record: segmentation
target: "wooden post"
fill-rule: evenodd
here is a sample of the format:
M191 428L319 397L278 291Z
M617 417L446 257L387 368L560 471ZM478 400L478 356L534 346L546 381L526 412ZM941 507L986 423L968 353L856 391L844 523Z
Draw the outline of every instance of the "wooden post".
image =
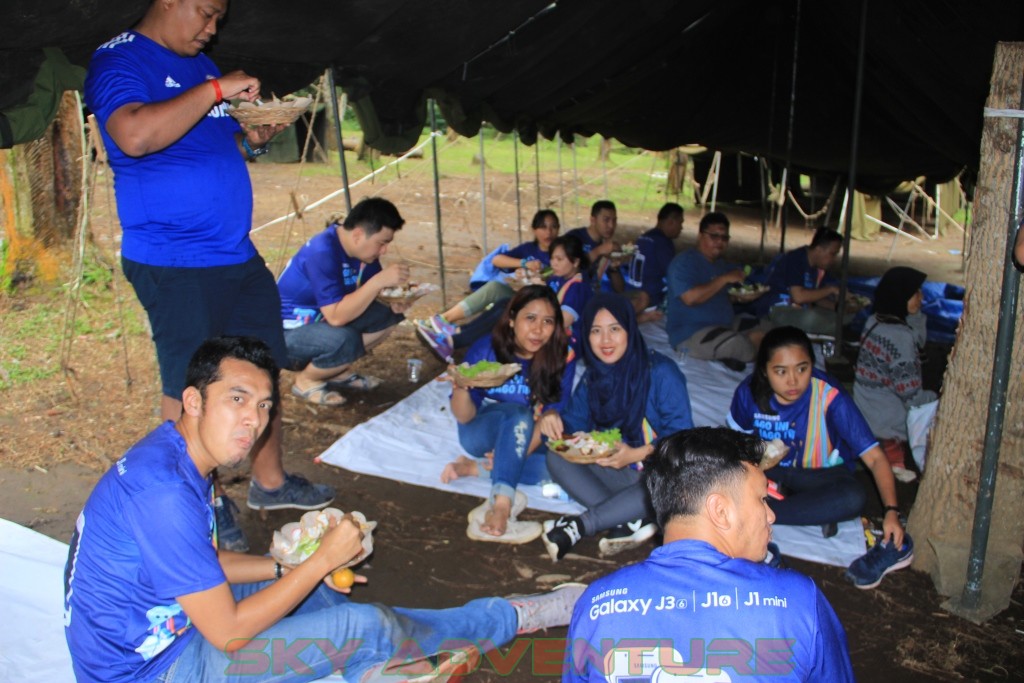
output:
M942 397L930 442L926 471L910 518L909 529L915 540L915 568L930 572L940 594L957 597L964 587L987 419L1003 269L1007 251L1007 222L1013 218L1012 190L1019 120L989 116L984 122L970 255L966 262L964 312L945 374ZM1024 325L1017 325L1012 346L1011 373L1006 391L1004 424L982 592L992 614L1006 607L1019 574L1024 526L1024 389L1019 370L1024 364ZM987 107L995 109L1017 109L1021 108L1024 70L1024 43L998 43Z

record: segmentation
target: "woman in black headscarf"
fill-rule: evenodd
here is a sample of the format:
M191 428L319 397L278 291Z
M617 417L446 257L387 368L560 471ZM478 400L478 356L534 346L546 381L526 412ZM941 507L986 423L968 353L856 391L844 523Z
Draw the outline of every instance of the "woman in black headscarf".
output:
M919 353L926 341L926 317L921 311L923 297L921 288L926 278L926 273L907 267L893 267L883 275L875 292L873 312L865 324L855 375L854 399L884 451L897 479L910 482L917 476L905 468L908 449L907 415L910 407L937 400L934 392L923 389L920 357Z
M537 424L548 439L560 439L566 433L619 429L622 438L615 451L589 465L572 464L555 453L548 452L548 467L553 479L588 509L579 517L563 517L545 523L544 543L553 560L561 559L581 537L612 529L599 545L603 554L611 555L649 539L656 531L647 495L639 480L643 459L653 451L653 440L693 426L685 378L673 360L649 350L638 329L635 312L628 300L616 294L598 293L588 303L583 312L584 353L587 369L563 411L546 415Z

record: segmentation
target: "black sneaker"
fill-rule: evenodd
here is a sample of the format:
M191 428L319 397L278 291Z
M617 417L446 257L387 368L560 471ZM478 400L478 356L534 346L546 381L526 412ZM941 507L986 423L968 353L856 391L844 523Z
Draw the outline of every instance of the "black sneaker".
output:
M544 522L543 527L544 531L541 538L552 560L556 562L564 557L569 551L584 535L583 525L579 517L567 517L563 516L555 520L548 520Z
M219 549L243 553L249 552L250 547L244 532L237 523L235 515L239 510L235 503L226 496L219 496L214 499L214 508L217 530L217 543Z
M610 530L606 536L599 541L599 548L601 556L611 556L638 546L653 537L657 531L657 525L650 519L638 519L631 522L617 526Z

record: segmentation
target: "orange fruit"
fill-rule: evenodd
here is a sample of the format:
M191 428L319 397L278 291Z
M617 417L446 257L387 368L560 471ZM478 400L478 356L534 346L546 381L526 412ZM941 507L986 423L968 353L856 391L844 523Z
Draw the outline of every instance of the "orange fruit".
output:
M336 570L331 573L331 579L335 586L339 588L349 588L355 583L355 574L350 568L342 568Z

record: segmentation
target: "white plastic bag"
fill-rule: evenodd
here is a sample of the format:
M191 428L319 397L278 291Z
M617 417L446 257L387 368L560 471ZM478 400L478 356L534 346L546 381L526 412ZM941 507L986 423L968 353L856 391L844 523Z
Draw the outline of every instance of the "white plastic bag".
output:
M909 442L914 460L920 471L924 473L927 451L928 437L934 421L939 401L935 400L921 405L911 407L908 412L907 423Z

